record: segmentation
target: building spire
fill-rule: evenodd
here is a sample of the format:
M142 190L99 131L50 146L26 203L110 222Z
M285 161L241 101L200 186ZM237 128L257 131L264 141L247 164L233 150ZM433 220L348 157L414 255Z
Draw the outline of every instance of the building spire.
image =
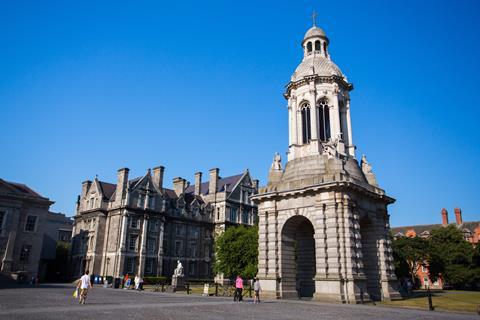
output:
M313 27L316 27L316 19L318 15L314 10L312 13L312 19Z

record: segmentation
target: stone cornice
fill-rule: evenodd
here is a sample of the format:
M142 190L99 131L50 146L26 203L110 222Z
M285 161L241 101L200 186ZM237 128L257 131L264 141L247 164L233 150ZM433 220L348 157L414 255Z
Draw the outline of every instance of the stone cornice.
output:
M353 84L346 82L344 78L335 75L331 76L327 76L309 75L297 81L290 81L286 86L286 93L285 91L284 96L287 100L290 96L291 89L295 89L303 85L307 85L313 81L321 83L336 83L340 85L344 89L348 91L353 90Z

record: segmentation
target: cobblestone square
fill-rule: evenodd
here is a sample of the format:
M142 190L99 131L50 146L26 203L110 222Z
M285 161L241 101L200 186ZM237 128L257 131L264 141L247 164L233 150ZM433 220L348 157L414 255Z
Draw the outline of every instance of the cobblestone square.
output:
M278 320L289 319L354 319L358 320L369 319L401 320L422 319L440 320L445 319L479 319L476 315L459 314L361 305L348 305L292 300L269 300L255 305L250 298L241 303L235 303L230 298L210 297L204 297L197 295L144 292L109 289L96 287L89 293L86 305L79 305L72 295L74 288L68 285L44 285L34 288L17 288L0 290L0 319L163 319L173 319L177 320L190 319L200 320L213 319L274 319Z

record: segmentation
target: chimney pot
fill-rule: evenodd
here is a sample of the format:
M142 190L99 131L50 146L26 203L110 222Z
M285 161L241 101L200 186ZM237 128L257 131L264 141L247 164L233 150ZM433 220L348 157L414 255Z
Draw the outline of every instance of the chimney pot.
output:
M448 224L448 213L446 209L444 208L443 207L441 211L442 219L442 226L447 226Z
M456 222L457 225L461 225L463 223L461 209L459 208L455 208L454 210L455 214Z
M202 174L202 172L198 172L196 173L195 174L195 195L200 195L201 193Z
M153 168L153 178L156 188L160 191L162 191L163 187L164 169L166 169L162 166L158 166L158 167Z

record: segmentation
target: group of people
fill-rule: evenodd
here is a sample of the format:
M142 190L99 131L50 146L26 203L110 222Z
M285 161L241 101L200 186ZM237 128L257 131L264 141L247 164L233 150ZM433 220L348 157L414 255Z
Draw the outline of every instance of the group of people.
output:
M143 279L138 275L137 274L133 280L134 284L133 285L135 290L143 290ZM132 285L132 278L129 277L129 274L126 274L124 278L124 289L130 289L130 288Z
M235 281L235 288L234 301L240 302L243 301L243 283L244 281L239 274L237 277ZM257 278L253 278L254 284L254 303L260 303L260 289L261 291L260 283Z
M74 292L74 296L78 297L79 301L79 304L85 304L87 296L88 291L93 288L90 275L88 270L86 270L84 275L77 281L76 291ZM235 288L234 301L240 302L243 301L243 283L244 281L239 274L235 281ZM260 303L260 292L261 290L260 283L257 278L254 278L254 303ZM134 279L134 288L137 290L143 290L143 279L137 275ZM129 289L132 284L132 280L127 273L124 278L124 289Z

